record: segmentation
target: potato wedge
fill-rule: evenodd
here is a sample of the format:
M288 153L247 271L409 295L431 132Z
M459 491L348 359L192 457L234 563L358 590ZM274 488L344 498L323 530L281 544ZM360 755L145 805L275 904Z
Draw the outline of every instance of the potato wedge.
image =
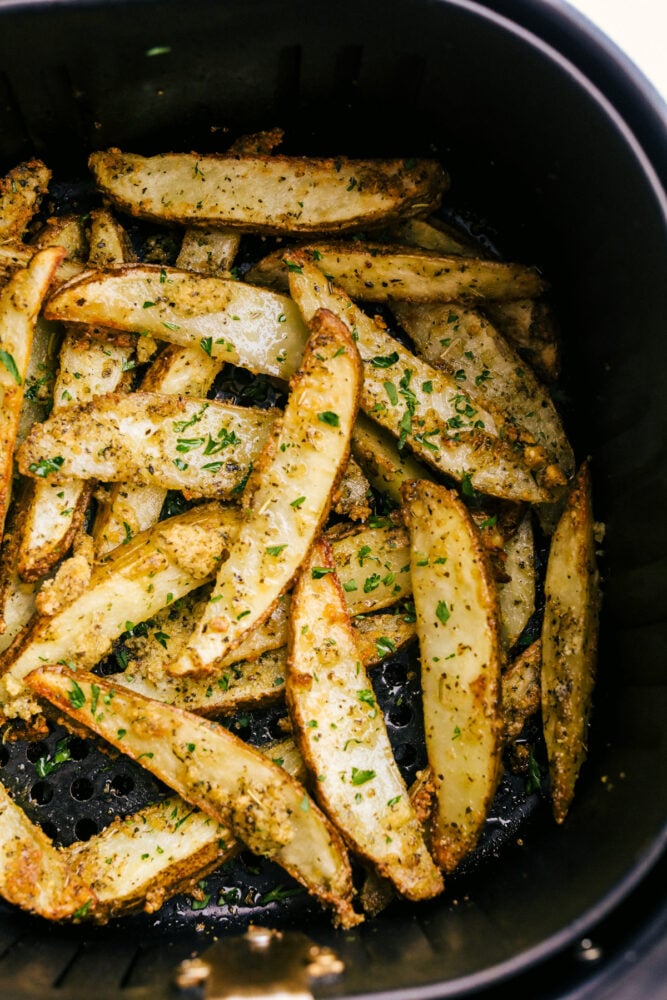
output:
M43 196L46 194L51 177L51 170L41 160L31 160L19 164L0 180L0 240L20 239L28 224L36 213Z
M53 920L69 917L87 902L91 893L85 882L67 862L66 856L55 847L48 836L32 822L0 783L0 896L25 910Z
M523 459L521 447L500 439L495 417L464 392L455 380L420 360L352 303L345 292L329 283L320 270L308 261L305 254L294 252L288 257L290 290L305 318L309 319L319 307L331 310L353 331L364 366L364 381L360 404L363 410L399 440L399 451L405 444L423 460L460 481L466 481L476 489L496 496L540 502L550 498L547 489L540 485Z
M176 262L176 267L212 277L226 277L237 254L241 238L238 232L219 228L205 229L193 229L186 230Z
M96 555L102 555L136 534L152 526L159 518L167 493L166 489L153 485L141 485L131 481L116 484L110 489L107 501L99 503L93 530ZM199 349L185 348L169 345L149 368L142 382L143 391L189 396L206 397L216 376L222 368L222 363Z
M50 218L31 241L31 245L38 249L54 246L62 246L66 252L66 259L78 262L85 260L88 254L88 241L82 215L63 215Z
M409 480L428 478L428 470L408 452L398 450L396 439L361 412L357 417L352 435L351 446L352 452L371 482L375 489L389 497L397 507L402 503L401 492L402 485Z
M0 276L8 278L19 270L27 268L35 254L34 248L26 244L13 240L0 243ZM68 281L81 273L84 265L77 261L68 259L64 256L57 267L52 278L52 286Z
M503 567L510 580L498 584L498 592L501 616L501 635L506 648L513 646L528 622L535 609L536 578L534 541L530 513L527 511L514 535L506 541L504 548L506 558Z
M342 589L336 577L330 545L323 540L316 544L305 562L294 591L291 620L286 695L296 742L315 781L315 794L355 852L378 868L410 900L430 898L442 892L443 881L429 854L418 819L412 809L404 782L394 759L383 716L378 707L354 637Z
M389 242L404 246L415 247L436 252L444 256L451 255L486 258L479 244L452 226L438 219L433 218L429 219L414 218L402 221L391 228Z
M509 300L539 295L544 290L544 282L535 269L522 265L455 255L445 256L416 248L394 247L378 244L335 244L317 243L302 247L301 251L321 269L328 279L342 287L352 299L370 302L448 302L452 301L473 302L489 299ZM269 287L285 288L284 249L279 249L260 262L246 276L248 281Z
M35 325L29 361L24 382L24 391L16 439L16 446L21 444L35 422L40 422L45 419L52 405L58 354L62 338L59 324L49 322L38 316Z
M185 644L192 630L197 610L182 601L186 606L175 614L166 609L152 618L149 634L126 640L125 647L129 657L128 667L114 678L118 684L159 701L178 706L208 717L215 717L274 703L283 698L287 658L287 646L272 647L254 659L240 659L225 666L216 678L170 677L166 672L166 664ZM415 626L401 614L381 613L353 619L353 627L361 661L367 667L372 667L415 637Z
M243 527L218 575L209 603L186 649L168 668L173 675L212 673L216 661L234 650L251 630L263 622L292 581L327 516L333 494L349 454L349 440L356 415L362 376L359 356L347 326L324 309L311 318L311 333L300 370L293 380L285 412L268 439L246 489L247 502Z
M26 378L35 325L42 301L55 271L64 255L62 248L49 248L35 253L27 267L15 274L0 292L0 539L3 531L11 492L13 468L13 452L19 427Z
M34 428L17 453L19 468L23 474L34 478L61 483L70 478L100 479L106 482L121 482L132 479L137 483L187 491L193 497L225 498L240 491L250 465L256 460L276 418L276 411L238 407L206 399L140 392L130 394L112 393L94 398L90 403L69 406L66 411L53 414L45 423Z
M552 537L545 580L545 610L542 634L542 670L541 679L543 726L549 761L553 810L556 822L563 823L573 798L575 783L586 755L588 719L590 715L597 646L599 603L599 586L596 562L589 464L584 462L577 473L560 520Z
M513 301L499 302L487 301L484 305L484 310L506 339L526 358L533 369L539 376L549 382L555 381L559 377L561 366L561 355L560 336L553 313L548 303L543 300L530 298L526 299L521 298Z
M82 526L92 493L92 484L80 478L54 488L52 483L36 481L30 498L18 560L19 572L24 580L33 581L47 574L67 552ZM78 337L66 331L60 350L58 369L53 392L53 410L57 412L70 405L84 402L97 395L121 389L134 352L134 337L126 343L115 343L106 338L103 342L87 336ZM127 234L105 209L91 212L89 263L101 265L132 259L133 255Z
M476 843L500 777L502 740L501 687L501 657L498 598L479 535L457 494L431 482L417 481L405 486L405 516L410 532L412 581L420 649L426 746L436 788L436 803L431 824L431 849L443 870L451 872Z
M44 308L47 318L142 333L183 346L201 349L214 358L247 368L251 371L289 379L299 366L308 334L297 308L288 297L230 279L208 277L171 268L142 264L115 269L111 272L87 271L57 291Z
M225 826L254 852L278 862L326 906L333 908L335 921L344 927L353 926L361 920L350 905L354 891L346 851L339 835L300 784L277 765L219 725L181 710L137 695L86 672L57 666L43 667L30 673L29 682L33 691L143 765L185 799Z
M379 527L364 527L332 542L336 569L351 613L356 614L381 610L412 594L409 568L409 542L407 532L389 519L381 519Z
M527 720L532 717L539 711L541 703L540 677L542 656L542 641L538 639L523 651L510 665L504 673L502 679L502 700L504 724L504 739L506 746L519 738Z
M121 209L139 217L165 222L202 226L221 226L259 233L285 233L339 232L374 225L438 207L448 179L437 161L428 160L386 160L312 159L281 156L231 156L170 153L150 158L111 149L92 153L88 162L98 188Z
M574 456L559 415L548 393L521 359L487 319L477 312L455 303L446 305L399 303L393 308L396 317L415 344L418 352L427 362L453 375L462 389L468 388L482 404L500 411L532 435L535 448L543 449L551 463L559 467L562 486L574 471Z
M36 584L22 581L18 572L18 551L23 532L26 506L22 499L26 483L21 482L9 512L0 549L0 653L9 646L16 636L27 623L35 611Z
M150 618L164 607L212 578L238 524L238 511L214 503L201 506L162 522L118 549L103 562L95 566L89 586L84 593L53 616L39 615L32 619L30 625L0 657L0 710L8 717L30 718L37 709L33 700L26 698L24 675L40 663L64 661L90 668L108 653L114 640L140 622Z

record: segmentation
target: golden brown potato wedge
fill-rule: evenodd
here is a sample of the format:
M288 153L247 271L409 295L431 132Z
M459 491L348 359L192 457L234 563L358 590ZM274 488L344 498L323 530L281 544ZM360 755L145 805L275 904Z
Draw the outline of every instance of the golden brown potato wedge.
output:
M428 470L408 452L398 450L396 439L364 414L359 413L353 431L351 444L352 452L373 485L378 491L389 497L397 507L402 503L401 491L402 485L409 480L428 478Z
M398 439L399 451L405 445L431 465L480 491L507 498L539 502L549 499L548 489L537 482L523 455L523 448L499 437L500 423L450 377L419 359L351 302L345 292L335 286L299 251L288 257L290 290L307 321L319 307L329 309L346 323L354 336L364 365L364 381L360 404L363 410Z
M104 502L99 503L93 531L96 554L102 555L136 534L152 526L159 518L167 492L166 488L129 481L116 484L111 488ZM216 376L222 368L222 363L201 350L168 345L149 368L142 382L142 391L200 397L206 397Z
M505 647L509 648L516 642L529 620L535 609L535 600L536 578L534 541L530 513L526 512L515 533L505 542L504 551L506 557L504 563L504 572L509 579L498 584L498 591L501 615L501 634Z
M240 492L250 466L257 458L276 418L276 411L239 407L206 399L140 392L130 394L112 393L94 398L90 403L70 406L34 428L18 452L19 469L26 476L61 483L70 478L99 479L106 482L121 482L132 479L137 483L187 491L193 497L223 498Z
M502 679L502 699L505 745L510 744L520 736L527 720L535 715L540 710L541 698L540 677L542 657L542 649L541 640L536 640L513 661L504 673Z
M36 320L51 279L65 253L61 248L49 248L36 252L26 268L17 272L0 292L0 538L3 532L11 491L14 448L19 427L30 353Z
M201 349L214 358L288 380L299 367L308 333L298 310L288 297L231 279L216 278L156 265L143 264L118 268L111 272L87 271L57 291L44 308L47 318L142 333L186 347Z
M114 551L105 561L95 566L89 586L79 597L51 616L43 614L33 618L30 625L0 657L0 710L8 717L30 718L38 709L33 700L26 697L24 675L40 663L64 661L87 667L92 666L109 652L114 639L212 578L238 524L238 511L214 503L200 506L186 513L164 521Z
M447 871L452 871L476 843L500 777L502 737L501 690L501 656L498 601L495 585L478 532L457 494L431 482L417 481L405 486L405 516L410 530L412 582L419 640L427 754L436 786L436 803L431 824L431 848L438 863Z
M17 271L27 267L36 252L33 247L15 240L10 240L0 243L0 276L7 278ZM52 281L52 286L70 280L81 273L83 266L80 262L63 258L56 269Z
M431 364L447 372L455 378L462 390L471 392L482 404L498 410L532 436L537 459L542 457L537 450L545 452L550 462L560 468L552 470L563 485L574 472L574 456L559 415L548 393L521 359L487 319L476 311L455 303L446 305L399 303L393 308L396 318L415 343L418 353Z
M62 246L66 251L66 258L77 262L85 260L88 254L88 242L83 217L79 215L64 215L48 219L44 226L40 229L31 241L31 246L40 249L51 246Z
M238 232L219 228L205 229L186 229L176 263L176 267L208 276L224 277L230 269L239 247L241 237Z
M330 545L320 540L304 564L293 595L286 691L287 702L293 722L295 740L315 781L316 796L355 852L378 868L409 900L432 898L443 890L443 881L428 852L420 824L410 804L407 789L395 762L384 722L354 638L342 588L337 580Z
M384 160L314 159L280 156L231 156L170 153L148 158L114 149L92 153L88 161L99 189L123 210L140 217L165 222L202 226L222 226L260 233L301 233L346 231L379 224L437 207L448 180L438 162L430 160Z
M218 660L238 647L248 633L263 622L292 581L327 516L338 481L349 456L349 441L357 410L362 375L360 358L347 326L324 309L311 318L311 333L300 370L293 380L284 416L276 422L249 481L244 498L246 508L243 526L218 575L214 591L186 649L168 668L175 675L212 673Z
M445 256L415 248L393 247L380 244L370 245L317 243L301 248L302 252L319 267L329 280L341 286L353 299L370 302L448 302L452 301L475 302L488 299L513 299L539 295L545 286L536 270L522 265L455 255ZM247 280L269 287L285 288L285 249L272 253L248 273Z
M165 669L169 656L175 653L185 644L193 626L193 609L186 608L185 613L174 618L167 610L152 618L150 634L124 643L129 655L127 670L114 678L118 684L157 700L178 706L208 717L215 717L274 703L284 696L287 659L287 646L271 649L251 660L239 660L225 667L216 678L169 677ZM381 613L354 619L353 628L361 662L367 667L373 666L415 637L415 625L405 621L405 615Z
M573 797L575 784L587 750L587 729L591 705L597 647L599 599L589 465L585 462L578 471L560 520L552 537L545 580L545 610L542 637L542 670L541 679L543 726L548 755L554 816L559 824L564 821Z
M335 920L345 928L361 921L351 906L353 888L349 863L342 840L301 784L273 762L217 724L187 712L137 695L90 673L61 666L42 667L30 674L29 683L35 692L133 758L166 783L185 799L227 827L254 852L278 862L326 906L333 908Z
M485 302L484 310L506 339L515 346L528 361L535 372L548 382L557 380L561 367L561 357L560 336L552 309L543 299L524 298L503 302Z
M41 160L31 160L19 164L0 180L0 239L4 241L8 239L20 239L26 227L38 210L42 197L46 194L51 177L51 171Z

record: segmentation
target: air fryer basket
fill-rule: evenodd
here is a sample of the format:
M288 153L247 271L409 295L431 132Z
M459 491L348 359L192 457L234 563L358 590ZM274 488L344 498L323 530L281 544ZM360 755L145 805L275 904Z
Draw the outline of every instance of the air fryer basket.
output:
M36 153L54 168L62 197L78 196L85 208L86 152L112 144L145 153L169 149L220 149L238 133L281 125L289 152L361 155L436 155L453 176L445 211L491 241L509 258L538 264L551 281L565 341L566 419L578 456L593 455L596 514L607 523L602 641L590 751L570 816L562 828L555 827L542 793L525 794L523 779L506 778L477 859L451 883L445 898L419 908L398 903L354 933L337 933L281 872L248 855L205 881L202 901L181 895L154 916L141 915L102 929L53 927L0 906L0 984L6 996L131 998L168 996L170 975L178 961L216 936L241 930L250 920L272 926L296 926L335 949L347 963L342 978L317 988L323 996L397 992L401 996L457 996L481 989L544 959L586 932L625 898L658 860L667 840L664 793L666 768L665 700L666 400L659 381L665 366L667 242L664 195L648 161L619 115L577 70L536 38L494 12L512 4L357 0L336 5L266 0L26 4L0 1L0 169ZM92 833L117 812L129 813L157 790L144 773L80 740L71 743L73 761L41 780L35 766L64 734L55 730L43 743L0 748L0 774L36 817L63 842ZM409 777L422 760L416 684L400 707L393 696L409 670L406 659L395 658L375 678L401 764ZM255 741L277 733L276 710L235 721Z

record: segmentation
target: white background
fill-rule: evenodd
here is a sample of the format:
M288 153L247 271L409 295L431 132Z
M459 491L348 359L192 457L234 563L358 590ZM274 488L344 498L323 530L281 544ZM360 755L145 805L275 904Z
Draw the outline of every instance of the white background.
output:
M632 59L663 97L667 101L667 0L569 0L570 4L586 16L607 35Z

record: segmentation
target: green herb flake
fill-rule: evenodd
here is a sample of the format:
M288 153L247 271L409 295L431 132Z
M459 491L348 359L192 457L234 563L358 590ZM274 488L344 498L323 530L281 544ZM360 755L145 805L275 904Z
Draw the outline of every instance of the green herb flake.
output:
M437 603L436 611L436 615L438 619L442 624L446 624L450 617L451 612L445 601L441 600Z
M8 352L0 348L0 361L10 375L19 387L22 385L22 380L17 367L14 357Z
M85 695L83 691L76 681L72 679L71 682L71 687L68 692L68 696L70 703L74 709L79 709L83 707L86 701Z
M376 356L371 359L371 365L377 368L386 369L396 364L399 360L399 355L397 351L395 351L390 354L385 356Z
M360 786L375 778L376 774L375 770L369 770L357 769L356 767L352 767L351 772L351 784L354 786Z
M340 427L340 420L339 415L331 411L324 411L317 414L318 420L332 427Z
M296 509L300 508L305 501L306 500L306 496L301 496L296 499L290 503L291 507Z
M287 543L283 544L271 546L266 547L267 554L274 557L278 557L285 548L287 548Z
M334 572L334 568L318 567L313 567L311 574L313 579L320 579L325 576Z

